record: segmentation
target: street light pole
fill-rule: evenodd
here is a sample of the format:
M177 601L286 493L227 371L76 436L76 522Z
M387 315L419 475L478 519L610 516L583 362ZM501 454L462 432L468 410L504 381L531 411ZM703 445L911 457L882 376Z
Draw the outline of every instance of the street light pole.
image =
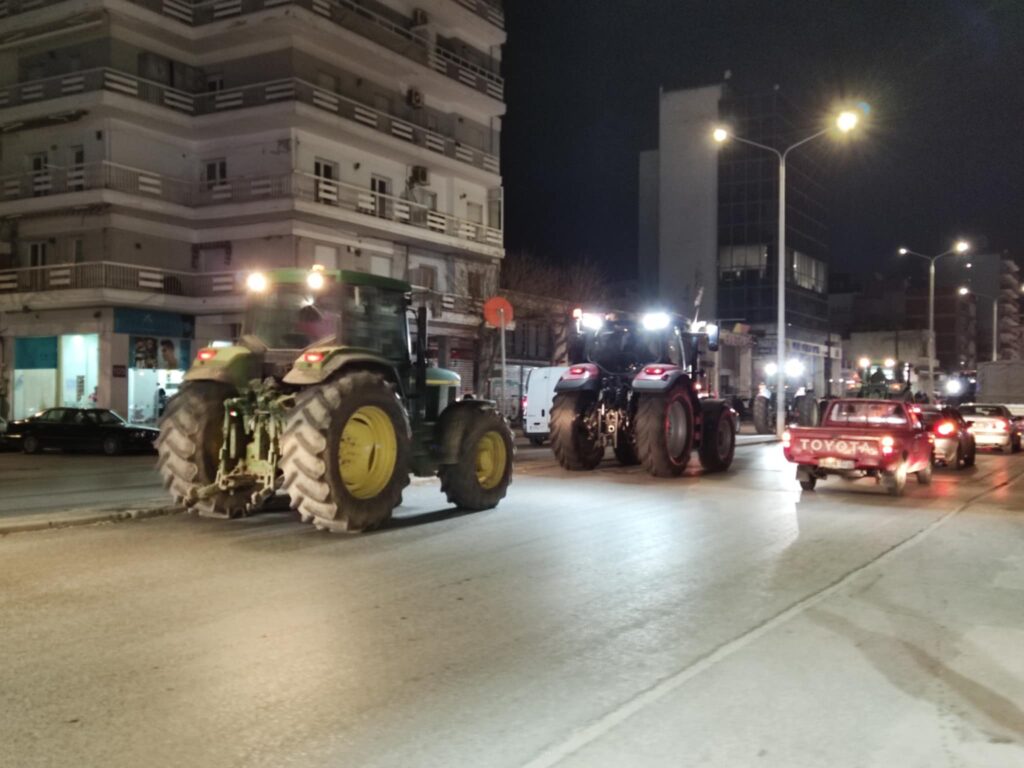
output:
M779 162L777 261L777 348L776 434L780 439L786 427L785 391L786 373L786 302L785 297L786 275L786 160L791 151L827 133L829 129L825 128L791 145L782 151L770 146L735 135L720 126L713 131L712 137L720 144L729 139L775 154ZM857 112L845 111L837 116L836 124L839 130L844 133L851 131L857 125L859 118Z
M930 402L935 391L935 375L934 364L936 353L936 345L934 325L935 286L936 278L936 262L942 257L954 254L962 254L967 252L971 246L966 241L960 240L955 243L954 248L934 256L929 256L904 248L899 248L898 255L912 255L929 260L929 290L928 313L928 342L929 374L929 400Z

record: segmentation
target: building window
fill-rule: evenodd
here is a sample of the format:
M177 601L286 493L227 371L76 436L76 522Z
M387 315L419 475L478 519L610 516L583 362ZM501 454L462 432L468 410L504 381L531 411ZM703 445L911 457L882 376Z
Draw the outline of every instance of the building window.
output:
M321 158L314 158L314 173L316 186L315 199L318 202L337 206L338 198L338 187L337 183L338 173L337 163Z
M768 249L766 245L757 244L753 245L732 245L720 247L719 256L719 272L723 280L734 280L752 276L750 273L756 273L757 278L763 278L767 272L768 254Z
M47 265L48 245L45 241L28 242L28 267L41 267Z
M794 251L792 260L793 270L793 282L799 287L823 294L827 291L827 268L824 263L805 254Z
M470 271L467 277L468 291L471 298L478 299L483 298L484 288L484 275L480 272L474 271Z
M208 189L213 189L225 183L227 179L227 166L226 159L220 158L205 161L204 180Z
M371 189L374 199L374 215L383 218L390 218L390 202L389 197L391 193L391 179L373 174L371 181Z
M71 242L71 259L72 263L77 264L84 262L84 240L81 238L74 238Z
M224 79L223 74L217 73L211 73L206 76L206 91L212 93L219 92L224 90Z
M472 223L482 225L483 223L483 207L480 203L472 202L467 202L467 219Z
M391 277L391 269L392 261L390 256L371 255L370 262L370 270L371 274L384 277Z
M437 268L432 266L421 265L409 269L409 281L412 285L429 290L437 290Z

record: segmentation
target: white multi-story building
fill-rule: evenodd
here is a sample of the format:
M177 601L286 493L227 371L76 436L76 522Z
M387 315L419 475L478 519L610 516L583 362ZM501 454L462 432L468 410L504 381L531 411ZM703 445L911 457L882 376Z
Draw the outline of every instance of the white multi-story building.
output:
M409 279L432 308L432 349L472 381L479 322L477 302L495 290L503 251L501 182L498 151L504 92L498 64L506 32L497 0L0 0L0 335L3 339L4 381L15 417L49 406L98 402L137 420L153 420L161 388L171 394L199 344L237 337L245 273L252 269L321 265Z

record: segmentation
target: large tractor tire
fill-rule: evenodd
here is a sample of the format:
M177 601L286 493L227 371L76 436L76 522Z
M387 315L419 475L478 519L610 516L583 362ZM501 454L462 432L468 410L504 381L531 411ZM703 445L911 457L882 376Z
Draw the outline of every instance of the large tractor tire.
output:
M671 477L681 475L688 464L694 441L694 416L689 392L685 385L679 385L664 393L641 395L636 419L636 440L640 461L650 474L657 477Z
M160 434L156 442L159 469L165 486L176 501L185 505L192 511L211 517L237 517L248 513L253 508L250 494L244 491L230 493L221 491L202 499L198 497L198 490L215 482L223 438L224 401L235 394L234 388L227 383L208 381L196 381L184 384L177 395L171 398L160 421Z
M385 523L402 500L402 491L409 482L409 461L411 434L408 418L391 385L378 373L358 371L306 389L297 396L295 406L289 414L281 440L283 485L289 495L292 507L319 529L350 533L372 530Z
M734 423L727 408L723 406L706 408L703 412L701 442L699 450L700 463L707 472L718 472L727 470L731 465L734 457L736 444L736 432Z
M774 432L775 427L770 400L768 397L759 395L754 398L753 406L752 410L755 429L759 434L770 434Z
M493 508L504 498L512 478L514 448L513 435L506 422L497 411L488 409L473 412L463 430L459 443L457 464L442 465L438 473L441 481L441 488L449 502L458 508L479 511Z
M596 395L591 392L564 392L555 395L550 413L550 432L552 449L560 465L567 470L577 471L592 470L603 460L604 448L599 435L594 433L588 426L586 422L596 404Z
M818 425L818 406L815 398L811 395L805 394L796 398L795 407L798 425L802 427L814 427Z

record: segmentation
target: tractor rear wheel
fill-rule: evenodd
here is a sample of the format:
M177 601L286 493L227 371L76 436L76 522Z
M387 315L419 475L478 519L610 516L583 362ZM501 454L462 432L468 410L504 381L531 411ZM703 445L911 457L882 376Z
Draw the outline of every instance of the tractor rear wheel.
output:
M754 398L752 410L755 429L759 434L769 434L773 432L775 427L771 412L771 405L769 397L759 395Z
M458 452L458 463L440 466L439 473L441 488L450 503L459 508L479 511L495 507L506 494L512 477L514 445L512 433L502 416L495 410L480 410L473 413L461 435Z
M596 404L596 395L591 392L563 392L555 395L550 414L550 436L552 448L558 462L564 469L576 471L594 469L602 461L604 454L604 447L594 425L586 423L594 416L593 411Z
M736 432L731 418L725 407L709 407L703 412L701 442L699 452L700 463L705 470L711 472L724 471L730 467L734 457L736 442Z
M289 413L281 441L283 485L290 497L292 507L319 529L351 533L375 529L387 521L402 499L402 491L409 482L410 427L407 416L391 385L379 373L357 371L309 388L298 394L295 406Z
M158 467L165 485L175 500L201 515L215 517L236 517L248 513L253 507L248 493L219 491L202 499L198 498L198 491L216 480L220 451L223 441L224 401L235 394L234 388L226 383L210 381L197 381L184 384L178 394L170 399L160 422L160 433L156 443L158 454Z
M808 427L813 427L818 425L818 406L815 399L812 395L806 394L796 398L795 409L797 413L797 422L799 426Z
M693 446L693 411L688 388L684 385L679 385L664 393L641 395L636 422L636 439L640 461L650 474L657 477L669 477L681 475L688 463Z

